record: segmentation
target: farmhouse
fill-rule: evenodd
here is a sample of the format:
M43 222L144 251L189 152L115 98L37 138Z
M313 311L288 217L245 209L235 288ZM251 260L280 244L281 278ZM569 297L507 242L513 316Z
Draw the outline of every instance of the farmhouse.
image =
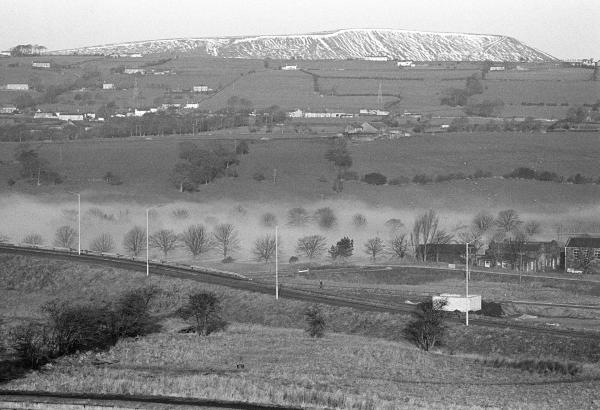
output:
M47 69L51 68L51 63L49 62L34 62L36 61L32 62L32 68L42 68Z
M66 121L83 121L84 119L84 114L76 113L58 113L56 114L59 120Z
M596 265L600 260L600 237L579 236L579 237L570 237L565 246L565 270L569 273L580 273L590 269L594 270L592 265Z
M103 83L102 89L105 90L113 90L114 88L114 84L112 83Z
M0 107L0 114L13 114L18 111L17 107L13 105L2 105L4 106Z
M135 74L145 75L146 74L146 70L141 68L125 68L123 72L124 72L124 74L134 75Z
M355 114L342 112L305 112L299 109L295 110L287 113L287 116L291 118L352 118L356 116Z
M298 69L297 65L286 65L279 68L282 70L298 70Z
M186 109L198 109L200 104L198 103L186 103L183 108Z
M537 272L554 271L559 269L561 264L561 248L556 241L544 242L527 242L506 240L502 242L491 241L487 250L486 248L485 254L478 259L478 265L484 267L498 267Z
M52 112L48 112L36 111L38 112L34 113L34 119L58 119L58 117L56 113Z
M490 69L490 71L505 71L506 69L506 67L504 66L491 66Z
M210 88L206 85L196 85L198 86L193 86L192 91L197 93L208 92L210 91Z
M360 109L359 111L359 115L368 115L381 116L385 116L389 115L389 111L387 111L376 109Z
M6 84L6 90L10 90L14 91L15 90L19 91L24 90L29 90L29 88L28 84L18 84L14 83L16 84Z
M405 61L398 61L397 63L397 67L400 68L406 68L415 67L415 63L413 61L407 60L403 60Z
M363 60L370 61L389 61L389 57L387 56L367 56L363 58L365 59Z

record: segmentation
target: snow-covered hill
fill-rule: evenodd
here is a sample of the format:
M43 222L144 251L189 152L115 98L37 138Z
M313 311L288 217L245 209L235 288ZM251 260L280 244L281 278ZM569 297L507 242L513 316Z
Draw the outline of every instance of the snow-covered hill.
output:
M246 37L202 38L187 38L143 41L105 45L54 51L59 54L111 54L140 53L144 54L161 53L191 53L219 57L237 58L310 59L334 59L363 58L371 56L387 56L394 59L425 61L530 61L534 62L556 60L552 56L528 46L513 38L505 36L456 33L447 33L412 31L389 29L346 29L330 32L293 35L270 35Z

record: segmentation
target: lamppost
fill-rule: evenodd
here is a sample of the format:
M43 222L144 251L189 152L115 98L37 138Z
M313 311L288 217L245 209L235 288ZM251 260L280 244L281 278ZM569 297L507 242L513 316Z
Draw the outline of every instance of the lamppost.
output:
M146 208L146 273L148 277L149 275L149 214L150 210L162 207L163 206L167 204L162 204L152 207Z
M466 242L466 299L466 326L470 325L469 324L469 310L470 306L469 295L469 283L468 285L469 277L469 244L470 243Z
M81 194L79 193L68 191L68 193L79 196L78 197L78 255L81 255Z
M276 300L280 299L279 298L279 293L278 272L278 227L276 224L275 231L275 292Z

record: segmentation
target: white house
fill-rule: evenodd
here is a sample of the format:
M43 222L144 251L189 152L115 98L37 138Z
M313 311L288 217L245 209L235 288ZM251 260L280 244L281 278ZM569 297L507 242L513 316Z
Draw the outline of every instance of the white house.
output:
M146 70L141 68L125 68L124 70L124 74L139 74L144 75L146 74Z
M112 83L103 83L102 89L105 90L113 90L114 88L114 84Z
M6 86L6 90L19 90L17 91L24 90L29 90L29 88L28 84L18 84L14 83L16 84L7 84Z
M51 68L51 63L49 62L32 62L32 68Z
M198 109L200 104L198 103L186 103L183 108L186 109Z
M363 60L370 61L389 61L389 57L387 56L367 56L363 58L365 59Z
M504 66L491 66L490 69L490 71L505 71L506 69L506 67Z
M58 117L56 113L50 112L46 112L36 111L38 112L34 113L34 119L58 119Z
M411 67L415 67L415 65L413 61L407 60L403 60L405 61L398 61L397 63L397 67L402 68Z
M298 69L297 65L286 65L279 68L282 70L298 70Z
M370 115L381 116L385 116L389 115L389 111L387 111L376 109L360 109L359 111L359 115Z
M206 85L196 85L198 86L193 86L192 91L194 92L203 93L201 92L206 92L210 91L210 88Z
M5 105L1 107L0 108L0 113L3 114L12 114L18 111L17 107L13 105Z
M288 117L293 118L301 118L304 116L304 112L300 109L297 109L297 110L290 112L288 112Z
M76 113L57 113L57 116L59 120L66 121L83 121L84 119L84 114Z

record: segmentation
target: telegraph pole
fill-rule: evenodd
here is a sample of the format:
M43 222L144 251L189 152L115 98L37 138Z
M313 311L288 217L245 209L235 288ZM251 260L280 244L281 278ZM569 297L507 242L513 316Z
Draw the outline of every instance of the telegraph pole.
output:
M466 246L466 326L470 325L469 324L469 309L470 305L469 296L469 287L468 283L469 279L469 244L467 241Z
M279 293L278 272L278 227L276 224L275 231L275 290L276 300L280 299L279 298Z

